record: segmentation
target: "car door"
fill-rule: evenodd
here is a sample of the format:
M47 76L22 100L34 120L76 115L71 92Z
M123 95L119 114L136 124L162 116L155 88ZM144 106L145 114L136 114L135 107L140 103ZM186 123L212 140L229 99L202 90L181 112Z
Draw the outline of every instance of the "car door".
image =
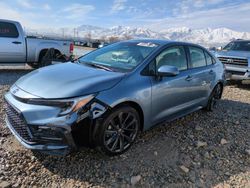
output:
M152 89L152 119L153 123L159 122L167 118L167 117L176 115L183 112L188 109L190 105L189 102L195 100L195 95L193 95L193 91L192 80L190 80L190 71L188 68L188 63L187 54L184 46L173 46L167 48L160 53L151 64L155 65L156 72L160 66L165 65L176 66L180 72L177 76L171 77L163 77L161 78L151 77Z
M18 29L14 23L12 23L0 21L0 62L6 63L25 62L26 52L24 40L23 36L22 36L18 30Z
M214 73L213 70L209 69L207 66L207 62L205 54L203 49L197 46L188 46L188 52L190 60L190 78L192 82L193 88L193 95L195 99L192 105L200 105L205 101L207 100L207 97L209 90L211 82L211 77Z
M216 80L215 64L216 63L215 59L207 52L205 51L204 50L207 64L207 76L208 74L207 80L208 78L207 83L209 83L208 86L209 87L208 90L207 96L209 96L213 88L215 80Z

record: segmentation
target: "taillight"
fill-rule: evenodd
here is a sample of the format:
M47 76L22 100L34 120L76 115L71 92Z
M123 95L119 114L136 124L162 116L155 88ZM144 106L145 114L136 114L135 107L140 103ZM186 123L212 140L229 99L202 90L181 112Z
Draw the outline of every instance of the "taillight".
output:
M74 44L72 42L70 45L70 53L73 53L74 48Z

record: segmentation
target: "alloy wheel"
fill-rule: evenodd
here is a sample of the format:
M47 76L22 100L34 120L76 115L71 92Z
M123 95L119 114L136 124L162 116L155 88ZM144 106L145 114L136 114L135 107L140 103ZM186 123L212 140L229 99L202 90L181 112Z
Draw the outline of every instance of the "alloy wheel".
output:
M110 120L109 119L108 125L105 131L104 132L104 144L105 146L110 152L115 153L119 153L124 151L125 150L132 144L136 137L138 132L139 124L139 123L136 117L133 113L129 112L121 112L121 111L116 115Z
M218 100L220 99L222 90L222 86L219 84L218 84L213 92L213 94L211 100L211 109L215 109L214 108L216 105Z

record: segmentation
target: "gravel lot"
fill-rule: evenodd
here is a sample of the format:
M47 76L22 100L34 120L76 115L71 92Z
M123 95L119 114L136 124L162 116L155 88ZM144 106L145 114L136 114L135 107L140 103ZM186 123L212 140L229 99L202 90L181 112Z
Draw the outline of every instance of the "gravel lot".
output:
M217 109L213 112L208 112L199 111L167 124L156 127L142 134L132 148L127 152L121 156L111 157L102 156L98 151L87 149L74 153L65 157L50 156L35 154L19 145L6 127L5 129L3 103L3 95L18 78L29 71L20 70L0 71L0 183L0 187L25 187L29 186L40 187L124 187L135 185L141 187L149 186L184 187L250 187L250 86L234 85L226 86L222 99L219 103Z

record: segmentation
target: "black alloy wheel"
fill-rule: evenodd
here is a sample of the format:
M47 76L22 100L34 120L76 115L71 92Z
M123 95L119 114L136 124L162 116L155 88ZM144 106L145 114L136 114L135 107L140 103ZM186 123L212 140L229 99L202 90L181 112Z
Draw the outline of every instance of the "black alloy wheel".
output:
M132 144L135 140L138 134L140 125L140 120L139 116L137 112L134 108L128 106L124 106L117 109L109 114L105 119L102 126L102 129L99 134L100 145L102 151L109 155L115 155L120 154L126 151Z

